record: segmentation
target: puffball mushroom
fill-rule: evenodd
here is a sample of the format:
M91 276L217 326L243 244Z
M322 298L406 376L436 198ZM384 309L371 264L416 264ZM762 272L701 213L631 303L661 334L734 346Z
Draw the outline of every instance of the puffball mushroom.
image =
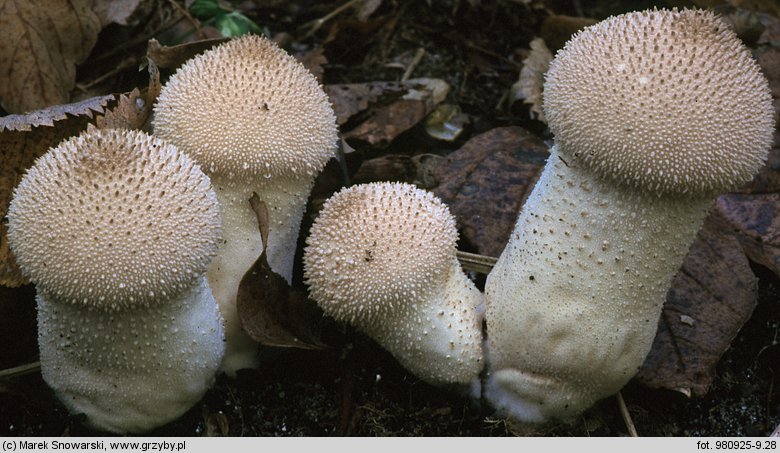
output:
M216 252L220 229L219 206L209 179L192 160L171 145L138 131L116 130L91 130L67 140L40 157L17 186L8 210L8 240L23 272L36 284L41 371L43 378L70 412L85 414L88 427L120 433L146 432L180 416L200 399L213 382L224 352L223 322L206 280L205 269Z
M667 291L717 194L750 180L765 161L773 136L773 109L766 79L734 33L711 12L699 10L652 10L609 18L576 34L555 57L546 76L543 108L556 141L541 177L521 211L511 238L486 283L486 309L489 373L485 391L488 400L518 420L532 422L572 418L602 398L616 393L638 370L650 349Z
M335 154L337 139L335 116L326 95L313 75L291 56L267 39L249 34L221 45L186 62L166 83L155 106L153 124L155 134L171 142L194 158L211 178L222 210L224 233L218 254L207 271L208 279L226 322L227 351L223 368L230 376L239 369L257 367L256 344L242 329L236 306L236 297L240 281L257 259L263 249L256 216L248 200L255 191L269 208L269 233L267 255L270 268L290 282L300 224L315 177Z
M476 385L482 366L482 317L483 295L462 271L456 256L457 232L454 219L445 205L431 193L403 183L370 183L341 190L326 201L311 229L304 252L304 277L312 297L328 316L355 326L392 353L401 364L421 379L437 385L450 384Z

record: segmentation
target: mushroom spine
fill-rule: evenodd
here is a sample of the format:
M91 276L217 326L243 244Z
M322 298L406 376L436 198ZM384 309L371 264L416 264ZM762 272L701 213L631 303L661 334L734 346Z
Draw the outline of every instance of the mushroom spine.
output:
M763 164L772 141L774 125L773 110L766 79L734 33L710 11L677 9L636 12L610 18L576 34L556 56L546 76L543 108L556 141L542 175L521 212L510 240L486 282L486 309L489 373L485 395L497 406L521 421L536 422L574 417L600 399L615 393L637 372L651 346L666 293L717 194L750 180Z

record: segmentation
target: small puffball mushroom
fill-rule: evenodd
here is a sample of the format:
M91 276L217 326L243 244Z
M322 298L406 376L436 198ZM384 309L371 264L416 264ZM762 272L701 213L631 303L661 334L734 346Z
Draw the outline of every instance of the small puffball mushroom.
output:
M764 162L773 137L773 107L766 79L734 33L711 12L699 10L652 10L609 18L576 34L556 56L546 76L543 107L556 143L538 182L522 210L508 244L486 282L487 353L490 368L485 391L488 400L518 420L532 422L572 418L602 398L616 393L639 369L652 344L667 291L717 194L751 179Z
M269 234L267 255L270 268L290 282L301 219L316 176L336 153L337 133L334 113L327 97L314 76L292 57L268 39L248 35L223 44L186 62L165 84L155 107L153 123L155 134L170 141L197 161L211 178L220 203L223 219L223 241L216 257L207 271L208 279L226 322L227 349L223 369L232 376L238 369L257 367L257 345L242 329L236 306L236 298L240 281L259 256L263 248L256 217L248 200L255 191L269 208Z
M113 130L101 131L93 128L65 141L39 158L17 186L8 211L8 238L22 271L36 284L41 371L43 378L70 412L85 414L88 427L120 433L142 433L175 419L193 406L213 383L225 350L221 315L205 279L205 270L216 252L220 231L219 205L208 178L192 160L171 145L138 131Z
M326 201L311 230L304 253L304 275L312 297L328 316L355 326L392 353L401 364L420 378L437 385L449 384L476 385L482 366L482 317L483 295L462 271L456 256L457 232L454 219L445 204L428 192L403 183L370 183L341 190Z

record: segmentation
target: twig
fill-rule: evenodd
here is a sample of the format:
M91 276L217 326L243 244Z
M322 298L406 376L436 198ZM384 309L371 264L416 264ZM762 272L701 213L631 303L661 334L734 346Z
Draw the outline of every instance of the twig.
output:
M363 0L349 0L344 4L335 9L326 15L322 17L304 24L299 28L302 30L308 28L310 29L298 40L304 40L313 35L317 31L328 21L342 12L356 3Z
M621 392L617 392L617 398L620 412L627 427L629 435L632 437L638 437L637 431L626 405Z
M9 378L16 377L36 372L40 370L40 362L34 362L3 370L0 370L0 379L4 379Z
M424 48L420 47L422 48L418 48L412 60L409 64L404 73L401 79L401 82L406 82L410 78L412 73L422 59L426 52Z
M769 437L780 437L780 425L778 425L775 429L770 435Z
M457 251L457 256L463 268L467 270L484 274L488 274L496 263L497 262L497 258L461 251Z
M206 39L207 37L203 31L200 23L196 19L191 16L187 10L174 0L169 0L169 3L181 14L183 18L187 20L196 32L199 39Z

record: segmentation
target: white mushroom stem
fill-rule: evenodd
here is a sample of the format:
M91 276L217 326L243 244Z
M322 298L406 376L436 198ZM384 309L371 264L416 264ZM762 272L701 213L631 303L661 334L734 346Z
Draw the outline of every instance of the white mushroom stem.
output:
M311 229L304 253L304 277L309 287L310 296L323 310L325 314L352 325L369 336L395 356L401 364L421 379L436 385L453 384L475 390L483 367L482 320L484 296L463 272L456 256L457 231L454 218L447 207L431 193L403 183L372 183L343 189L326 201Z
M357 327L393 354L400 364L415 375L435 385L459 384L470 387L471 394L479 394L478 376L483 367L482 338L482 318L484 306L484 296L462 271L458 262L454 260L446 282L439 292L430 295L425 302L402 307L396 312L376 323L365 325L356 322Z
M39 339L42 377L72 413L84 413L89 427L119 433L134 433L145 432L177 418L193 406L213 383L224 348L221 320L218 307L206 283L203 276L196 285L163 304L107 311L57 300L55 296L39 290L37 295Z
M489 374L485 395L496 405L521 421L540 422L553 418L564 419L577 415L598 400L614 394L636 374L651 346L667 291L713 201L714 196L657 196L616 188L614 183L604 182L571 162L564 162L554 147L545 169L519 216L510 242L486 281L486 298Z
M290 283L300 225L313 182L309 176L294 184L281 184L277 181L265 184L260 181L254 186L236 184L215 174L211 179L221 208L223 223L223 233L217 255L213 260L207 270L208 279L225 321L225 331L227 345L223 368L230 375L243 368L254 368L258 366L257 343L243 330L237 310L237 292L242 279L259 257L263 247L256 215L249 204L249 199L255 191L269 208L269 232L267 257L270 268Z

